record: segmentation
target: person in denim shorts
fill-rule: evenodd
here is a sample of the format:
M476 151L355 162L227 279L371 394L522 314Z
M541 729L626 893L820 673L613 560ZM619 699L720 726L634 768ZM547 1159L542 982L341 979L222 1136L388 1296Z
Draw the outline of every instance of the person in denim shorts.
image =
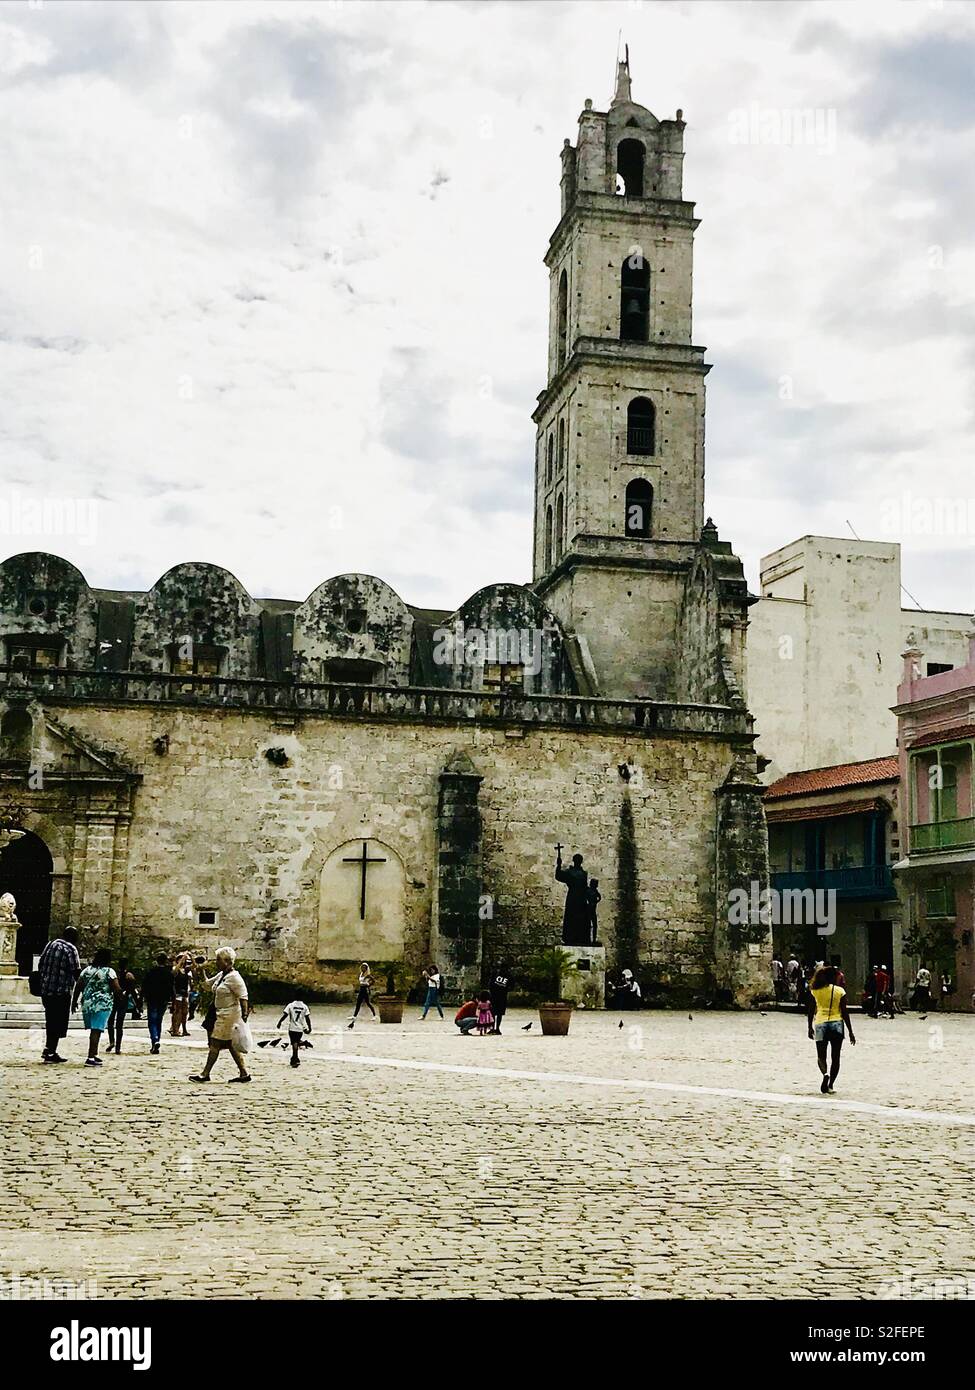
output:
M836 983L837 975L836 967L823 965L816 970L810 982L807 1000L808 1038L815 1039L819 1069L822 1075L821 1092L832 1093L840 1068L840 1055L844 1037L844 1030L848 1031L851 1045L856 1043L847 1006L845 989ZM827 1067L827 1049L831 1055Z

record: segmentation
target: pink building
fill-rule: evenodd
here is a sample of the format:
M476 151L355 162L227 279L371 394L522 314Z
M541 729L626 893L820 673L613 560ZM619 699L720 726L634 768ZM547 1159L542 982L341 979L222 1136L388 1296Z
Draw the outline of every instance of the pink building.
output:
M931 971L935 997L942 973L951 980L955 990L944 1002L948 1008L972 1011L975 980L975 802L973 798L973 766L975 762L975 637L972 633L967 665L922 677L922 655L912 638L904 655L904 671L894 712L898 718L900 793L906 854L894 867L905 909L905 950Z

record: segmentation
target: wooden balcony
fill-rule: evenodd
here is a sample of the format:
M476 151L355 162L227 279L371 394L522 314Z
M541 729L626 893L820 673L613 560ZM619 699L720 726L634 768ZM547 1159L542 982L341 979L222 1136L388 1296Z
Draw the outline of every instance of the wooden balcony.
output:
M910 849L912 854L917 854L961 848L975 847L975 817L966 817L958 819L912 825L910 829Z
M779 892L790 890L836 890L838 900L884 901L896 897L890 865L866 865L831 869L771 873L771 884Z

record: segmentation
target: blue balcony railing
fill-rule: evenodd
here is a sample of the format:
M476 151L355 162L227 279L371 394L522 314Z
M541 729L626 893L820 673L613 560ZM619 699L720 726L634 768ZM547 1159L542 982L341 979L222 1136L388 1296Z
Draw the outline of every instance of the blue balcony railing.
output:
M896 896L891 871L889 865L868 865L832 869L771 873L772 886L779 892L787 890L835 890L839 899L886 900Z

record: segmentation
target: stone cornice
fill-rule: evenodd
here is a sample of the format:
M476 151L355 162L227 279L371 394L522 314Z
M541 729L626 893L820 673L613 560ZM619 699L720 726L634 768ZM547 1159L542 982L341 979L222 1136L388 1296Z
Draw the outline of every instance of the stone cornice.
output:
M613 194L578 192L552 234L544 262L549 268L557 259L576 222L605 223L620 227L630 226L636 230L667 233L668 228L679 228L692 232L701 224L694 214L694 202L656 198L628 199Z
M551 403L584 365L613 368L636 367L642 374L655 370L668 371L676 369L699 375L702 381L712 367L704 361L705 348L701 346L653 342L639 343L610 338L578 337L574 342L565 363L538 396L532 418L537 424Z

